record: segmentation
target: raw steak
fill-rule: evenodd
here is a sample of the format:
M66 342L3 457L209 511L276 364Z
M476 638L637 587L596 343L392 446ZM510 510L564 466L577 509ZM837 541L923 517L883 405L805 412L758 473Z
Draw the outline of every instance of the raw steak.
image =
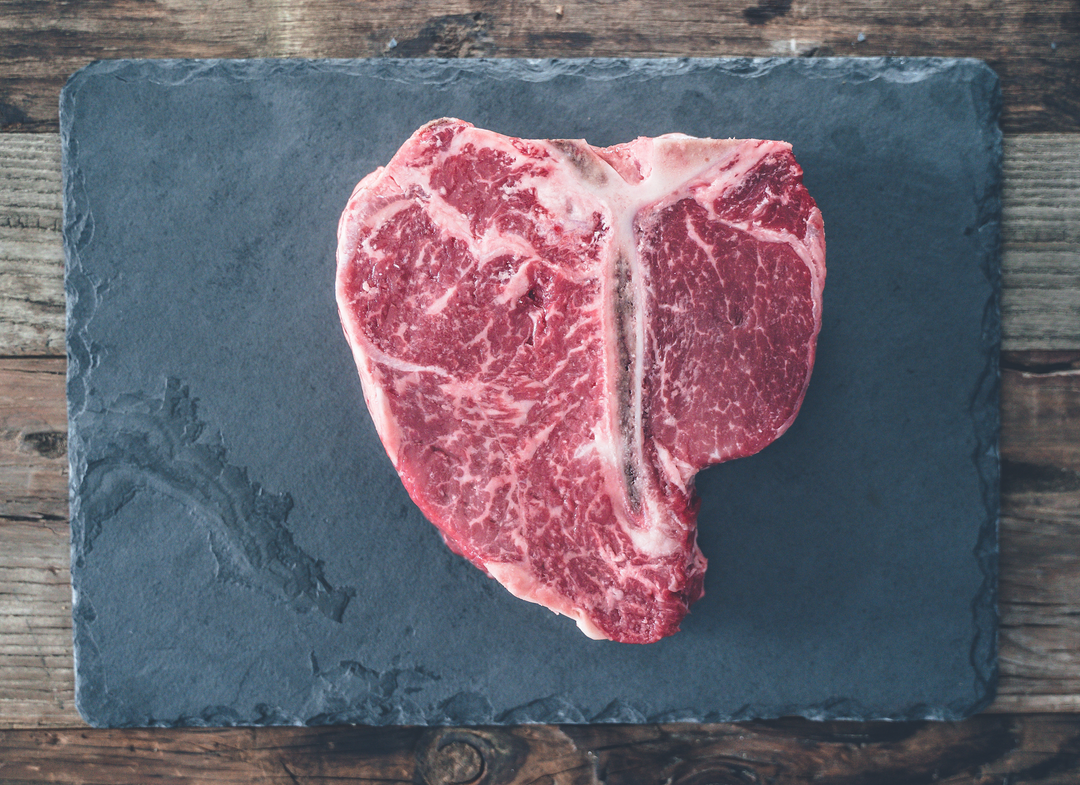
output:
M822 220L788 144L774 141L696 139L676 133L601 149L572 140L534 141L505 137L454 119L440 119L420 128L388 163L359 182L339 223L337 298L344 330L354 353L371 418L408 492L451 547L515 594L573 618L586 636L647 643L676 632L690 605L702 596L706 561L696 544L695 473L706 465L753 454L784 433L797 415L811 372L820 323L825 250Z

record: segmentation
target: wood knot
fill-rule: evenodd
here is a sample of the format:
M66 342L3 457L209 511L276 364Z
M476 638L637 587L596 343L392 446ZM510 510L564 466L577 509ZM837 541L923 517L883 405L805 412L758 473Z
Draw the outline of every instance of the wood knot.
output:
M445 58L490 57L496 53L496 45L491 33L495 17L486 13L477 12L469 14L456 14L433 17L411 38L395 39L395 45L389 48L393 57L440 57Z
M57 458L66 454L67 434L59 431L41 431L22 434L20 441L22 446L46 458Z
M440 737L432 742L418 762L420 771L427 785L465 785L477 781L484 772L484 757L476 745L472 744L468 733L457 732Z
M792 5L792 0L762 0L756 6L745 8L742 13L745 19L752 25L763 25L773 19L787 14Z

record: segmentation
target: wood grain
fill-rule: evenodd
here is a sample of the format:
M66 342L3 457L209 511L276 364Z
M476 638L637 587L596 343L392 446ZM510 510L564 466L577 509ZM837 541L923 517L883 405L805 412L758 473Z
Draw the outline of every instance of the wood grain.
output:
M1080 135L1047 134L1019 136L1005 139L1003 169L1003 287L1002 310L1005 349L1010 350L1080 348Z
M25 358L16 361L0 359L0 515L7 519L24 520L67 521L66 401L64 396L65 364L61 358Z
M1006 356L1002 382L1002 502L1000 574L1001 610L1000 665L1003 676L994 710L1020 710L1037 691L1039 707L1046 710L1080 711L1080 556L1080 352L1054 354L1040 353Z
M83 724L75 708L72 644L69 532L66 522L54 523L0 519L0 727L27 726L78 726ZM0 753L0 783L6 777Z
M1080 134L1048 134L1006 137L1004 148L1003 221L1003 346L1010 351L1080 348ZM64 317L59 152L59 137L52 134L0 134L0 356L62 354Z
M336 727L229 729L0 731L0 778L9 783L230 783L380 783L504 785L643 785L717 785L743 783L854 785L858 783L1007 785L1075 783L1080 772L1080 718L1034 715L1030 716L980 716L961 723L820 723L792 720L724 725L584 726L453 729Z
M1052 353L1038 352L1006 354L1002 385L1003 514L1001 523L1000 646L1001 680L992 712L1080 711L1080 544L1080 351ZM70 604L65 482L59 440L44 450L26 447L26 433L64 432L64 361L58 357L0 360L0 417L7 451L16 450L29 476L46 477L20 497L8 490L10 480L0 475L0 489L16 501L0 503L0 618L17 616L24 619L0 622L0 727L35 727L80 723L72 704Z
M59 137L54 135L8 134L0 137L0 354L62 354L64 345L64 318L62 216Z
M57 130L57 96L67 76L94 59L126 57L451 57L820 55L977 57L988 61L1002 78L1005 103L1003 126L1012 133L1080 130L1080 101L1075 86L1080 75L1080 10L1072 0L971 0L962 4L938 4L909 0L877 0L867 4L780 0L683 0L677 4L655 0L458 0L432 5L404 0L310 0L301 3L278 0L225 0L211 4L156 0L65 3L36 0L0 0L0 128L27 131Z
M1006 368L1003 373L1002 396L1003 415L1002 436L1002 458L1014 473L1010 492L1017 493L1038 490L1065 490L1075 482L1080 484L1080 370L1072 368L1042 372L1025 372ZM1042 479L1034 473L1039 470L1054 472ZM1021 467L1030 472L1021 479L1018 474Z

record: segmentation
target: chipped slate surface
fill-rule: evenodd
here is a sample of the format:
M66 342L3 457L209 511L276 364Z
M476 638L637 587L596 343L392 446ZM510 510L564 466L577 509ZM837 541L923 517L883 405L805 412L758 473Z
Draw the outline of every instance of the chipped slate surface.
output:
M973 61L591 61L99 63L72 78L63 99L77 692L81 712L94 724L630 722L801 714L816 717L956 717L987 703L995 680L999 137L995 76ZM826 222L829 273L817 366L801 415L787 435L757 456L717 467L699 477L701 545L710 561L705 594L675 637L645 647L588 641L567 620L515 599L448 551L405 495L371 428L333 305L336 218L358 179L385 160L417 126L437 115L455 115L506 134L582 138L603 145L676 130L700 136L755 136L790 140Z

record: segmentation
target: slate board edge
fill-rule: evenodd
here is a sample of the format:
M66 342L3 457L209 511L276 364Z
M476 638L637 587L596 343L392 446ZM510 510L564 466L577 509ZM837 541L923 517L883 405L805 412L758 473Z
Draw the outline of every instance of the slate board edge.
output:
M748 704L733 714L695 716L677 711L650 717L617 700L591 719L559 695L539 699L492 717L490 713L451 709L454 698L407 721L431 724L634 722L709 722L766 719L794 715L814 719L875 720L958 720L982 709L994 699L997 677L997 573L1000 471L998 454L1000 365L1000 284L1001 134L997 122L1002 104L998 76L979 59L883 57L873 58L591 58L542 60L478 59L273 60L275 73L315 70L373 74L439 83L464 70L510 79L537 80L578 73L598 64L613 71L589 78L647 77L703 67L722 68L733 75L751 78L788 66L811 78L879 79L909 83L952 69L967 69L974 89L983 89L995 124L986 141L995 168L991 187L978 197L980 221L977 234L983 250L982 268L993 290L983 322L983 338L992 355L972 400L992 402L992 416L976 423L978 448L973 458L983 482L983 493L988 515L974 550L985 580L971 604L977 632L970 656L980 697L973 704L937 707L918 704L888 715L874 713L843 697L821 705L763 712ZM86 521L75 489L86 468L77 430L77 417L86 407L85 372L93 362L87 328L100 293L81 265L80 250L93 237L93 219L78 172L78 148L71 136L78 94L84 80L108 76L123 79L125 69L161 68L161 84L178 84L203 75L242 81L264 76L265 60L101 60L89 64L69 78L60 96L68 369L67 373L72 565L81 562ZM80 597L77 578L72 578L77 710L92 726L125 727L100 720L111 712L107 689L93 691L90 674L101 666L91 627L94 616L92 607ZM393 724L396 719L376 716L365 710L304 718L288 716L271 707L259 705L253 718L245 719L225 707L207 707L200 715L125 726L316 725L346 723ZM540 65L562 65L559 70L540 71Z
M83 80L110 75L123 80L125 70L154 68L160 75L151 82L162 85L180 85L196 77L211 76L242 81L264 78L267 64L272 65L271 74L331 71L339 73L376 76L439 84L454 80L460 73L481 73L490 77L541 82L567 75L583 75L586 79L647 78L720 68L733 75L752 78L766 75L776 68L792 68L805 77L817 79L843 79L851 83L881 79L905 83L915 82L953 69L971 69L972 79L980 69L987 71L996 84L997 76L984 61L974 58L914 57L897 56L792 58L776 57L564 58L534 59L520 58L424 58L316 59L265 58L237 59L137 59L95 60L70 76L61 92L61 138L66 139L70 131L70 115ZM606 70L600 73L587 72L598 67ZM69 117L66 127L64 117L65 106Z
M1002 332L1001 317L1001 268L1002 174L1003 148L1000 121L1002 102L1000 79L987 65L981 63L981 72L971 82L973 90L984 90L983 103L990 115L984 140L990 174L987 191L977 196L978 222L975 230L982 250L981 266L992 293L984 315L982 335L987 351L988 362L973 398L972 410L984 410L990 413L983 423L975 422L977 445L974 460L982 482L986 516L974 553L984 577L979 593L972 601L976 632L972 647L971 660L977 682L985 697L965 712L965 717L987 707L995 699L999 674L998 651L999 532L1001 503L1000 484L1000 390L1001 380L1000 357Z
M75 415L85 408L86 391L82 376L90 366L90 342L87 335L87 327L95 309L92 298L96 298L96 292L83 272L79 248L89 241L86 233L92 234L92 221L83 184L79 183L77 143L71 138L75 109L75 93L80 82L92 75L97 64L93 62L70 77L61 92L59 108L63 205L62 221L65 262L66 382L68 429L70 560L73 570L71 585L72 591L73 648L76 708L85 721L96 727L106 727L98 717L104 715L105 701L93 693L89 672L100 665L98 649L91 633L92 611L81 600L76 572L81 555L80 546L84 521L75 477L80 477L85 468L81 450L77 447L78 431Z

